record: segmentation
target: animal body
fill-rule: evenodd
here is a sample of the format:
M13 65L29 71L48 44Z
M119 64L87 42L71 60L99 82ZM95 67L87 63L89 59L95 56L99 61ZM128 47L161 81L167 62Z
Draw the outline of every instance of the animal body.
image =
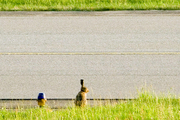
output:
M75 105L81 107L83 107L87 105L87 101L86 94L87 93L89 92L88 88L84 86L84 80L82 79L80 80L81 86L81 90L80 91L77 95L75 101Z

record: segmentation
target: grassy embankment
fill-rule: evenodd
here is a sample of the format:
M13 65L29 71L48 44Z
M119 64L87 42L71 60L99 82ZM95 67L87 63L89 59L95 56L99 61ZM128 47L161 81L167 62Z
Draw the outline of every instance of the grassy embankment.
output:
M179 10L180 8L180 0L0 0L0 11L65 11L63 10L68 11L95 11L114 10Z
M71 120L77 119L81 120L81 119L85 120L89 119L90 120L118 120L116 119L122 120L126 119L127 120L140 119L151 120L149 119L158 120L179 120L180 118L180 99L170 96L170 97L161 96L157 96L153 94L147 93L149 92L140 93L138 99L125 102L121 102L116 104L109 104L102 106L98 106L81 108L71 107L64 109L60 109L51 111L50 109L44 108L33 108L25 109L19 108L15 110L8 110L4 109L0 110L0 119L17 120L58 120L66 119L68 120L73 119Z

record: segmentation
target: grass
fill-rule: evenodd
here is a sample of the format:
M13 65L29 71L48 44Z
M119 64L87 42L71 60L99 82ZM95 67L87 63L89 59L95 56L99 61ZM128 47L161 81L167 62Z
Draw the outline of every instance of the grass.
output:
M0 110L0 119L3 120L3 119L8 120L64 120L62 119L69 120L77 120L75 119L82 120L134 120L143 120L141 119L150 120L176 120L180 119L180 99L178 99L172 96L156 96L156 95L149 92L143 92L141 93L140 93L137 99L129 101L124 102L120 102L116 104L109 104L91 107L89 106L82 108L71 107L64 109L51 110L50 108L32 108L26 109L18 108L14 110L8 110L4 108L4 109Z
M180 8L180 0L0 0L0 11L96 11L115 10L179 10Z

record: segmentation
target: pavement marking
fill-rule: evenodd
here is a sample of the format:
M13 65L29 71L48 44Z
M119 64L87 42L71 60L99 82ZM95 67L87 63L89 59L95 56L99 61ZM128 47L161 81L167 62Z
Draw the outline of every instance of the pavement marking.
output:
M53 53L35 53L37 52L29 53L22 53L24 52L20 53L20 52L18 53L0 53L0 55L180 55L180 52L69 52Z

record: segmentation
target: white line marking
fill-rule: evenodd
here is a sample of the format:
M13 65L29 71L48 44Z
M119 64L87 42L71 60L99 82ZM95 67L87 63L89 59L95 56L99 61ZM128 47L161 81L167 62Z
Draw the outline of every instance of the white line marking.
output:
M180 55L180 52L70 52L54 53L35 53L37 52L31 53L22 53L24 52L20 53L20 52L18 53L0 53L0 55Z

